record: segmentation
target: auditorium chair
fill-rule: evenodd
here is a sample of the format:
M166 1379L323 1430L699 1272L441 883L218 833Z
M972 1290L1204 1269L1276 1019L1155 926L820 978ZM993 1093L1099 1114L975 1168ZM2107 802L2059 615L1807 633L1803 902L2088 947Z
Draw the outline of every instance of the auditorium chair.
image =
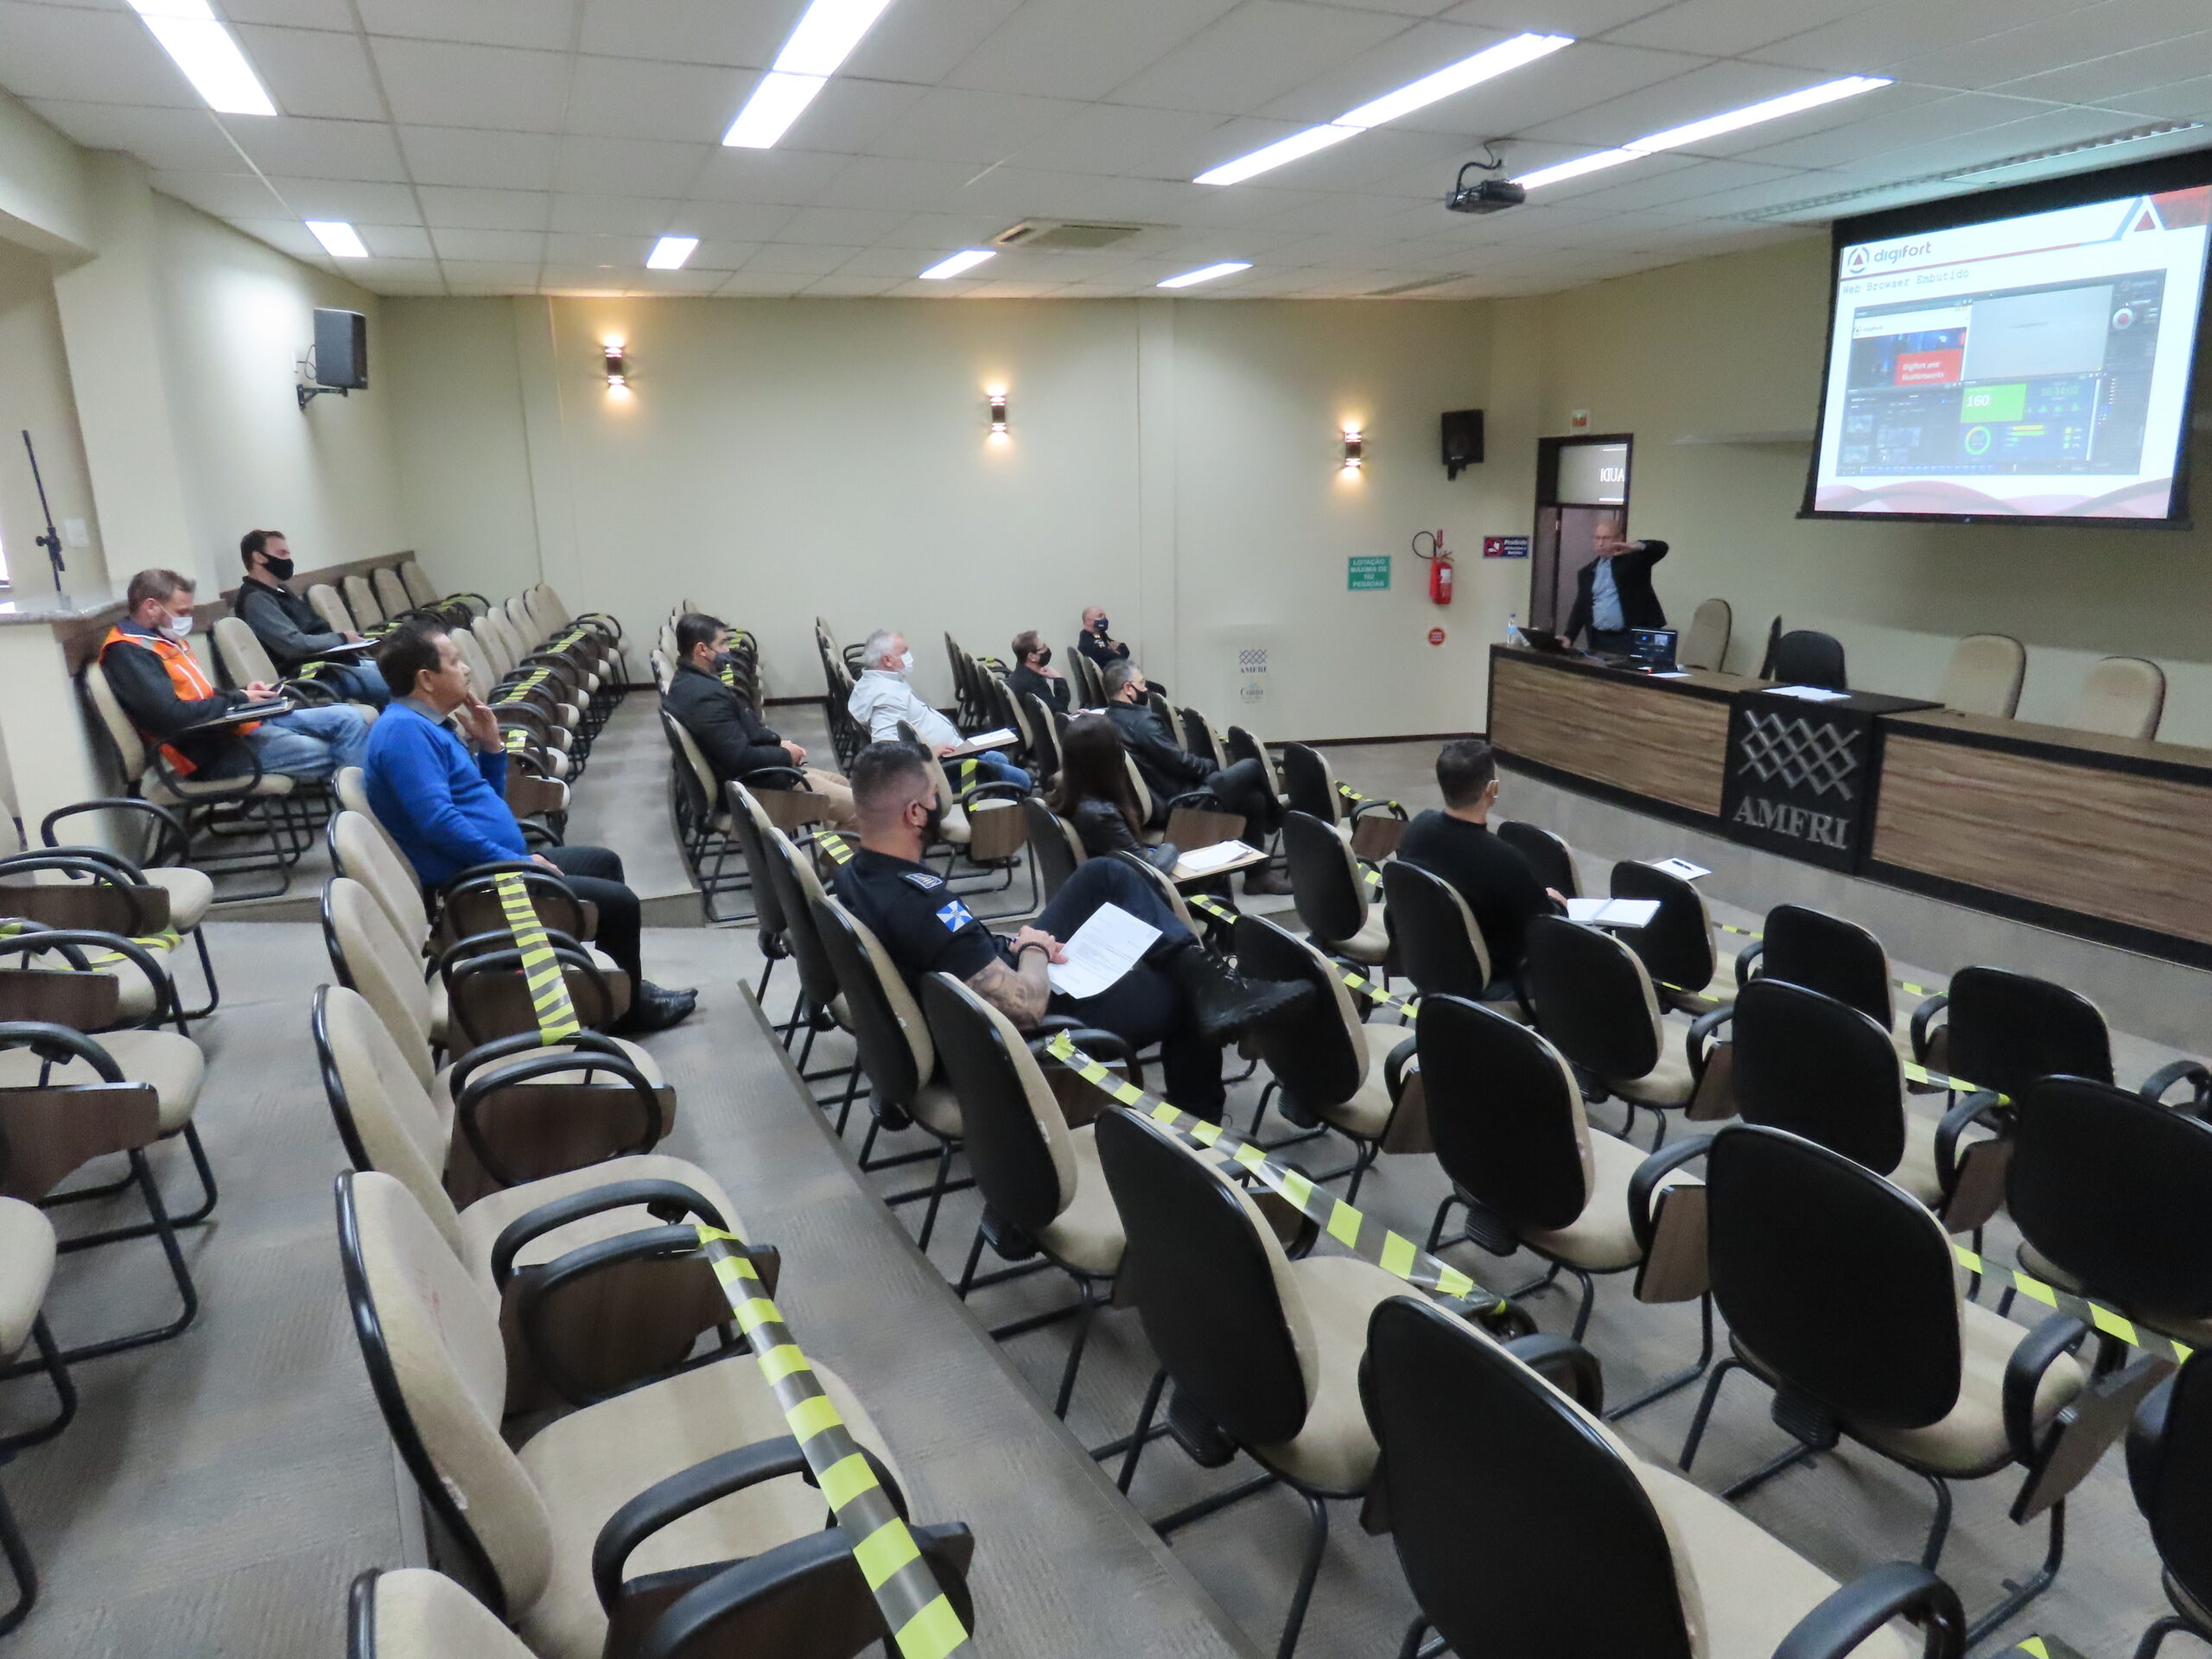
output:
M2003 719L2013 718L2023 685L2026 666L2026 650L2018 639L2001 634L1987 633L1965 636L1955 645L1936 696L1944 708L1963 713Z
M54 1270L57 1251L53 1225L36 1206L13 1198L0 1198L0 1361L11 1376L30 1369L44 1370L57 1396L57 1412L39 1427L0 1437L0 1470L23 1450L57 1436L74 1417L79 1396L43 1313L43 1305ZM18 1586L16 1600L0 1611L0 1636L19 1626L35 1604L38 1583L33 1556L4 1496L0 1491L0 1555L4 1555ZM27 1344L35 1345L40 1358L30 1367L12 1364Z
M1074 1315L1077 1323L1055 1397L1054 1415L1065 1419L1097 1307L1110 1299L1126 1244L1122 1227L1100 1166L1094 1125L1071 1129L1028 1039L1007 1017L950 976L936 972L922 982L921 1006L944 1074L959 1102L962 1141L982 1205L979 1224L956 1291L963 1301L975 1291L1052 1266L1070 1278L1077 1294L1077 1304L992 1329L993 1338L1002 1341ZM1095 1057L1128 1049L1109 1033L1076 1028L1070 1038ZM985 1243L1009 1262L1040 1256L1042 1262L976 1275Z
M1103 709L1108 702L1101 671L1084 652L1079 642L1068 649L1063 660L1065 669L1071 681L1077 709Z
M1712 1362L1713 1330L1709 1300L1701 1294L1702 1263L1684 1260L1679 1247L1658 1251L1659 1226L1672 1189L1687 1180L1681 1168L1701 1150L1695 1141L1647 1155L1622 1139L1590 1128L1580 1086L1561 1056L1541 1035L1475 1001L1447 995L1424 997L1415 1027L1428 1131L1451 1190L1436 1211L1426 1249L1469 1243L1499 1258L1525 1249L1551 1265L1539 1279L1505 1294L1516 1300L1554 1283L1564 1269L1581 1289L1571 1338L1581 1341L1595 1304L1594 1275L1636 1271L1688 1278L1689 1294L1670 1286L1662 1300L1700 1300L1704 1337L1700 1357L1694 1368L1667 1379L1614 1414L1623 1414L1695 1381ZM1463 1231L1447 1241L1441 1231L1454 1205L1467 1212Z
M331 632L358 633L366 637L371 631L354 617L337 586L327 583L315 583L307 588L306 597L309 604Z
M2211 1123L2103 1083L2055 1076L2033 1084L2018 1102L2005 1184L2005 1207L2022 1236L2017 1258L2022 1269L2039 1280L2084 1295L2196 1348L2212 1347L2212 1127ZM2107 1341L2099 1357L2107 1367L2125 1351Z
M399 1181L384 1173L345 1172L335 1179L337 1233L352 1324L380 1412L422 1499L436 1560L454 1562L492 1611L512 1624L540 1659L599 1659L633 1619L657 1612L675 1573L703 1577L729 1562L821 1531L830 1512L820 1491L808 1482L783 1412L754 1357L735 1353L561 1416L511 1451L499 1431L508 1371L494 1304ZM817 1365L811 1372L892 1493L900 1486L868 1414L835 1374ZM632 1555L650 1576L631 1578Z
M2089 1334L2086 1322L2062 1311L2029 1329L1961 1297L1950 1243L1937 1218L1905 1191L1840 1154L1773 1128L1732 1124L1713 1135L1707 1157L1707 1258L1714 1300L1731 1332L1732 1354L1713 1370L1680 1459L1688 1471L1721 1384L1732 1370L1745 1370L1776 1392L1773 1418L1796 1444L1723 1491L1732 1498L1846 1439L1929 1481L1936 1500L1921 1565L1936 1571L1951 1526L1951 1483L2024 1471L2010 1515L2018 1525L2047 1516L2048 1545L2042 1566L1968 1629L1970 1644L2016 1613L2053 1582L2063 1548L2064 1499L2125 1428L2127 1417L2169 1367L2145 1354L2126 1370L2093 1383L2070 1352Z
M1908 1192L1936 1214L1948 1233L1978 1232L2002 1204L2009 1141L1989 1132L2005 1127L1993 1097L1970 1095L1937 1120L1910 1109L1899 1056L1891 1034L1858 1008L1777 976L1764 976L1744 986L1733 1008L1732 1085L1734 1104L1743 1121L1791 1132L1853 1160Z
M1497 837L1520 852L1528 861L1540 885L1570 899L1583 896L1576 856L1564 839L1538 826L1521 821L1502 820L1493 829Z
M2139 658L2107 657L2091 666L2063 724L2075 730L2142 741L2156 740L2165 700L2166 676L2157 664Z
M860 1081L860 1059L812 1073L805 1070L818 1034L835 1029L852 1030L851 1015L836 968L822 943L811 904L827 895L815 866L783 832L770 825L760 825L766 878L785 925L785 941L798 972L799 988L790 1018L776 1029L787 1050L803 1025L808 1034L796 1060L803 1079L810 1084L830 1077L843 1077L849 1084L841 1103L837 1130L842 1133Z
M721 1230L746 1233L724 1191L704 1169L681 1159L623 1149L625 1115L638 1145L652 1146L660 1110L655 1094L617 1060L602 1059L615 1084L558 1102L568 1111L540 1119L565 1145L563 1170L493 1190L458 1206L448 1185L457 1173L465 1191L480 1166L473 1144L454 1148L454 1135L480 1135L475 1101L448 1125L366 1000L343 987L317 988L310 1020L326 1098L353 1169L383 1171L402 1182L481 1292L498 1305L510 1363L505 1414L588 1402L681 1365L698 1336L728 1322L728 1304L706 1263L669 1229L696 1218ZM550 1092L525 1080L493 1096L493 1113ZM757 1262L772 1295L774 1262Z
M1370 799L1354 801L1346 796L1325 752L1304 744L1285 745L1282 765L1286 798L1291 810L1305 812L1348 834L1355 849L1366 857L1379 859L1395 853L1407 818L1405 808L1396 801Z
M1527 928L1524 980L1535 1025L1574 1068L1584 1086L1620 1098L1628 1110L1623 1134L1631 1128L1638 1108L1650 1109L1657 1120L1654 1149L1665 1143L1666 1112L1692 1108L1705 1073L1700 1022L1679 1045L1671 1040L1649 971L1635 952L1610 933L1556 917L1539 916Z
M1463 896L1451 884L1427 869L1394 859L1382 867L1382 885L1396 965L1422 995L1447 995L1485 1002L1510 1017L1526 1019L1525 1001L1516 975L1511 979L1495 978L1487 942Z
M1799 630L1782 634L1771 648L1770 673L1764 677L1779 683L1804 685L1839 690L1847 690L1843 646L1834 636L1815 631Z
M723 786L732 829L747 868L753 912L750 919L754 925L756 946L764 960L763 970L753 996L765 1014L767 987L777 963L789 957L788 924L772 883L766 874L767 856L763 838L766 830L773 827L742 783L734 781Z
M1624 939L1643 961L1666 1007L1699 1016L1724 1006L1736 995L1735 961L1714 951L1713 922L1697 884L1639 861L1619 861L1611 868L1609 889L1612 898L1655 901L1660 906L1651 922L1640 928L1624 930Z
M1275 1656L1294 1654L1326 1544L1326 1500L1364 1497L1374 1475L1378 1449L1360 1407L1358 1376L1371 1310L1402 1289L1404 1281L1357 1257L1329 1254L1293 1261L1249 1194L1154 1123L1116 1109L1096 1122L1100 1160L1128 1238L1122 1272L1159 1367L1148 1388L1117 1479L1128 1494L1166 1385L1174 1384L1166 1414L1169 1433L1202 1467L1220 1468L1243 1451L1264 1474L1152 1523L1161 1537L1279 1480L1300 1495L1311 1517L1302 1561Z
M1058 712L1035 693L1025 693L1020 700L1026 707L1028 730L1034 746L1033 752L1036 763L1034 774L1042 788L1056 779L1062 766L1058 738L1062 722L1055 717Z
M1255 1138L1271 1097L1283 1116L1304 1133L1274 1144L1285 1147L1334 1131L1353 1144L1355 1160L1344 1167L1312 1176L1318 1182L1351 1175L1344 1202L1355 1204L1363 1176L1382 1152L1415 1153L1431 1150L1417 1080L1408 1070L1414 1056L1415 1038L1402 1025L1364 1023L1339 970L1309 943L1264 918L1248 913L1239 916L1232 933L1238 972L1251 979L1306 983L1314 988L1311 1008L1297 1020L1275 1022L1249 1033L1243 1041L1268 1065L1273 1080L1263 1091L1250 1131Z
M1349 835L1319 818L1294 809L1282 817L1281 841L1297 913L1316 943L1330 954L1363 967L1378 969L1385 982L1389 976L1391 949L1383 906L1371 902L1367 865L1354 854Z
M409 557L397 566L402 584L413 605L423 609L443 609L456 604L464 604L474 612L487 608L489 602L482 594L465 592L442 595L416 560Z
M2108 1029L2100 1009L2088 999L2055 982L2001 969L1974 964L1954 972L1945 992L1927 998L1912 1016L1912 1036L1921 1063L1960 1081L1959 1086L2019 1099L2039 1077L2061 1074L2108 1084L2114 1080ZM2212 1071L2195 1059L2182 1059L2157 1069L2139 1087L2145 1099L2160 1100L2179 1083L2191 1087L2190 1109L2201 1114L2212 1105Z
M219 672L219 683L238 690L257 682L273 686L282 683L285 697L301 705L337 704L346 701L334 688L307 676L315 664L307 664L289 677L279 672L257 637L245 621L234 615L217 619L210 632ZM365 704L353 703L372 721L376 711ZM362 666L374 671L372 664L363 661Z
M1073 824L1052 811L1042 798L1030 797L1021 803L1028 833L1027 845L1033 866L1040 881L1045 902L1049 903L1076 869L1089 858Z
M1217 733L1206 717L1198 709L1185 706L1179 713L1180 743L1183 747L1213 770L1221 770L1228 765L1226 738Z
M186 1330L196 1317L199 1296L176 1236L176 1228L204 1217L214 1205L212 1177L200 1160L200 1175L208 1197L197 1217L171 1218L145 1150L156 1140L188 1124L203 1062L188 1039L162 1033L121 1033L102 1040L47 1019L12 1018L20 987L11 983L0 1007L0 1198L52 1209L60 1185L94 1159L121 1154L130 1172L119 1183L60 1193L58 1202L112 1197L134 1189L145 1205L149 1219L65 1239L54 1248L61 1253L151 1236L160 1243L181 1306L175 1319L118 1336L75 1344L60 1353L61 1361L77 1363L168 1340ZM15 1376L39 1368L50 1358L41 1344L40 1362L16 1362L0 1368L0 1376ZM165 1038L160 1049L137 1048L125 1039ZM113 982L79 975L99 988ZM181 1124L175 1102L185 1099Z
M1757 976L1773 978L1812 989L1859 1011L1887 1033L1902 1056L1916 1058L1910 1025L1900 1019L1890 958L1881 942L1868 930L1854 923L1802 906L1785 904L1770 908L1761 925L1762 938L1749 944L1736 957L1735 977L1739 986L1748 986Z
M1381 1453L1377 1484L1399 1560L1420 1610L1398 1653L1414 1659L1431 1626L1455 1655L1635 1656L1635 1659L1964 1659L1966 1624L1955 1592L1929 1570L1900 1561L1877 1567L1843 1585L1722 1501L1634 1452L1600 1421L1603 1391L1595 1359L1573 1344L1541 1337L1498 1344L1432 1302L1400 1294L1377 1305L1370 1320L1362 1396ZM1901 1618L1922 1629L1910 1642L1894 1627Z
M2163 1567L2163 1586L2175 1613L2158 1619L2145 1630L2133 1659L2155 1659L2169 1635L2185 1632L2212 1644L2212 1526L2208 1525L2205 1496L2212 1488L2212 1357L2199 1351L2146 1402L2138 1416L2127 1446L2127 1465L2132 1491Z
M168 893L144 880L135 881L103 860L53 852L0 858L0 952L25 955L19 966L80 969L109 976L118 982L115 1021L142 1027L149 1022L174 1024L179 1034L189 1035L189 1023L175 985L173 964L182 941L172 925ZM47 954L45 945L26 944L27 928L122 937L137 948L128 955L86 944L81 938L67 964Z
M671 795L679 847L700 893L706 919L710 923L748 919L744 914L721 912L715 905L718 894L747 892L753 884L749 866L730 872L727 868L733 855L742 852L716 777L689 730L664 707L658 712L671 756ZM794 789L804 789L804 773L779 766L775 772L788 774Z
M1728 601L1711 596L1698 604L1688 629L1681 635L1676 658L1681 667L1717 671L1724 669L1732 630L1732 611Z

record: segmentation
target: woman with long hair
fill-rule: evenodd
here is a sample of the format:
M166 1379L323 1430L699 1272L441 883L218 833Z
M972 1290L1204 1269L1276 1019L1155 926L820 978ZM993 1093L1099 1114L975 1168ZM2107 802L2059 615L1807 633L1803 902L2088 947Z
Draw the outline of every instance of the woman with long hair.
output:
M1071 721L1061 741L1061 772L1048 803L1053 811L1071 822L1088 855L1097 858L1119 851L1134 852L1162 870L1173 870L1179 854L1172 844L1149 848L1141 840L1145 821L1138 808L1119 731L1106 715L1085 714Z

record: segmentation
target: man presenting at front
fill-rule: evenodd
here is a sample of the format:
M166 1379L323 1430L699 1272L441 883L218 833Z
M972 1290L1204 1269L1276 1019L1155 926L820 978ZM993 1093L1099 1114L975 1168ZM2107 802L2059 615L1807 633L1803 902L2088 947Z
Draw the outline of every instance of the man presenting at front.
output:
M836 874L836 895L876 936L911 987L931 972L949 972L1027 1031L1050 1012L1071 1014L1141 1048L1161 1041L1166 1095L1178 1104L1201 1115L1217 1114L1224 1098L1221 1076L1222 1046L1255 1025L1293 1016L1312 1000L1309 985L1246 981L1230 974L1206 956L1152 880L1116 857L1094 859L1079 867L1032 926L1023 926L1009 944L987 931L920 856L938 801L935 768L905 743L877 743L864 750L849 770L862 847ZM1047 970L1064 956L1059 942L1108 903L1116 906L1160 932L1142 959L1103 993L1073 1000L1052 990Z
M1665 613L1652 586L1651 568L1668 555L1669 544L1662 540L1632 541L1625 540L1622 519L1616 515L1599 520L1592 534L1596 557L1579 572L1577 596L1560 640L1568 646L1586 626L1591 650L1624 656L1631 647L1630 630L1666 627Z

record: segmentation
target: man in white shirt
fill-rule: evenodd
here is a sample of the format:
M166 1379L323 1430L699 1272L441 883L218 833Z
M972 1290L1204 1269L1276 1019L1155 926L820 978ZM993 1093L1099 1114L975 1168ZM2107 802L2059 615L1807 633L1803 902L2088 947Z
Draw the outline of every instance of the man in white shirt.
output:
M904 636L895 630L880 629L868 637L864 652L865 666L849 699L849 713L877 741L896 741L903 721L939 759L961 744L963 739L952 723L915 693L908 681L914 660ZM1013 783L1027 791L1033 782L1026 772L996 752L985 752L975 757L981 772L989 781Z

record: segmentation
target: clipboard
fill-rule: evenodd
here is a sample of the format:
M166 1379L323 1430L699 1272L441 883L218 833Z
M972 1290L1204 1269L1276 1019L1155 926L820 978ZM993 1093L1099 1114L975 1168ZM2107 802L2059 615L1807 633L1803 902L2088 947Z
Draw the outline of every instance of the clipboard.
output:
M249 704L233 711L198 722L180 730L179 735L219 731L240 725L276 718L294 711L299 706L286 699L279 698L266 702Z

